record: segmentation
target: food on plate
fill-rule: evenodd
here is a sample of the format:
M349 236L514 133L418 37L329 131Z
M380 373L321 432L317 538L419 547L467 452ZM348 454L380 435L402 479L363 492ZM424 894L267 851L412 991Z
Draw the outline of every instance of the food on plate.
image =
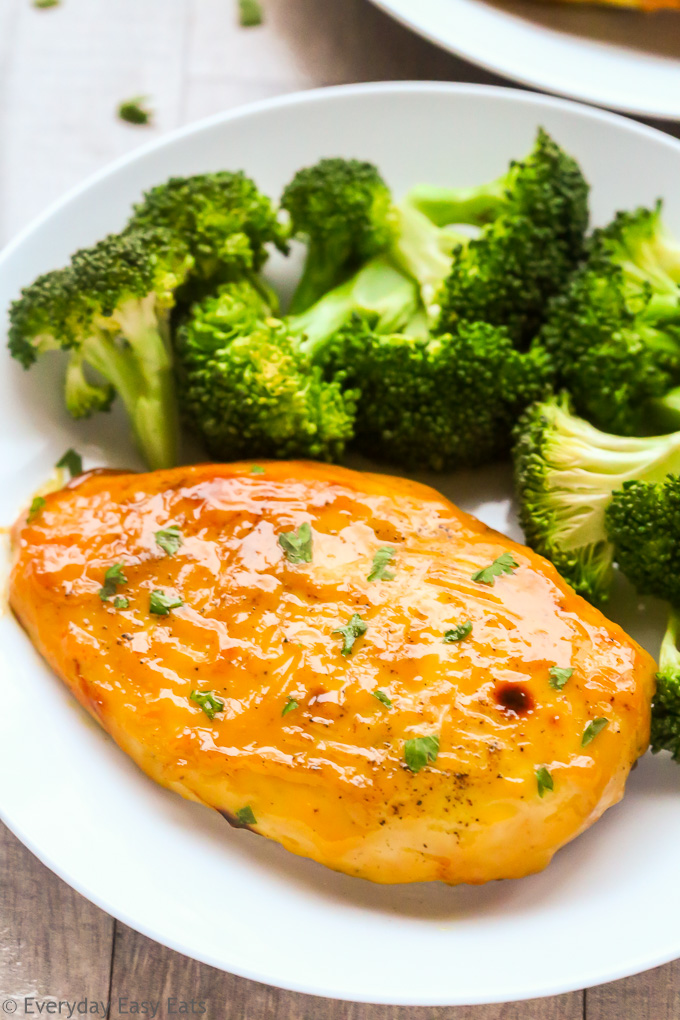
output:
M549 562L460 511L435 491L406 480L304 462L194 466L142 475L106 471L86 474L53 493L15 528L10 604L39 650L84 706L151 777L169 788L334 869L386 883L432 880L476 883L534 873L621 797L629 769L647 745L655 666L651 657L568 586Z
M632 481L661 482L669 473L680 471L680 432L660 436L626 437L603 432L572 412L563 394L532 406L517 426L514 451L515 477L520 519L528 544L553 562L562 575L579 593L596 602L606 602L612 585L615 549L606 531L606 512L616 494Z
M663 224L661 202L652 209L641 208L629 213L619 213L607 227L596 231L590 241L588 258L554 302L538 340L551 353L561 382L571 393L576 411L603 430L629 435L680 429L680 342L680 245Z
M647 12L651 12L659 10L673 10L680 9L680 0L562 0L562 2L603 4L609 6L617 6L625 8L635 8Z

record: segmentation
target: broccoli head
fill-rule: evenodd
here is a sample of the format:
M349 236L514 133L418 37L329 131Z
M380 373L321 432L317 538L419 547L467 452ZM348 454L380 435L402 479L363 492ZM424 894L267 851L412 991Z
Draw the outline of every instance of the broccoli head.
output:
M482 227L479 236L457 246L453 252L451 269L440 294L439 331L455 330L458 321L483 321L506 326L515 342L522 345L534 335L543 320L546 300L563 288L573 268L582 256L588 219L588 186L576 161L566 153L541 129L531 154L523 161L512 163L506 175L494 183L459 193L442 189L415 188L406 200L441 226L446 223L468 223Z
M261 269L267 257L266 245L271 242L282 251L287 251L286 232L279 222L271 202L244 173L222 171L185 177L174 177L148 191L135 209L127 228L134 231L144 228L164 228L187 248L195 263L192 276L212 284L224 280L230 280Z
M660 220L660 206L652 210L640 209L633 213L619 214L610 226L594 233L587 262L577 270L564 292L553 300L540 340L553 355L560 378L571 394L577 411L601 428L623 435L680 428L679 394L670 392L680 380L680 290L672 274L680 275L680 261Z
M169 319L177 290L183 285L194 263L186 248L163 230L149 230L109 236L91 248L78 251L67 268L45 274L24 290L10 310L9 350L28 369L44 351L59 349L69 351L65 389L66 406L73 417L85 417L96 411L108 410L115 393L121 398L127 410L140 451L152 469L174 465L177 454L177 417L169 335ZM95 371L95 379L87 379L87 369Z
M338 459L353 434L355 395L337 380L325 381L319 367L313 367L299 349L297 338L290 333L285 323L270 317L266 304L254 288L247 294L247 283L224 284L215 295L194 306L187 321L178 330L176 349L182 410L188 426L201 435L211 456L226 460L242 457L308 457L326 460Z
M327 292L340 284L363 264L389 247L396 229L390 191L375 166L367 162L330 157L299 171L284 190L280 205L290 213L293 234L307 244L307 253L304 269L291 303L290 312L296 314L306 310Z
M604 433L571 412L567 397L560 395L530 407L515 429L514 466L520 518L527 544L551 560L562 575L579 593L595 602L606 601L613 579L614 546L607 533L606 514L615 491L634 480L657 481L680 468L680 433L657 437L628 438Z
M545 395L552 375L549 362L543 351L522 354L515 349L505 331L483 323L461 324L458 333L429 339L399 335L382 335L374 331L370 318L358 316L334 337L324 353L325 364L330 373L345 372L346 383L359 391L355 444L364 454L404 466L440 470L481 465L504 454L509 446L512 425L525 406Z

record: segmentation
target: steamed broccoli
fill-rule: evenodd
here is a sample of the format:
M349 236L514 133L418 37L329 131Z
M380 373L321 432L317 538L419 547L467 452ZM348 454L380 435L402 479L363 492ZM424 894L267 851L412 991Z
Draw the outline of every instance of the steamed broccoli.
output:
M507 327L517 344L531 339L543 319L546 300L563 288L569 275L582 256L588 217L588 186L576 161L562 150L545 131L540 129L533 150L524 161L511 163L508 173L492 184L461 191L421 186L411 190L406 202L427 215L438 225L464 223L481 226L480 236L458 246L453 254L453 266L439 298L442 308L438 330L453 330L461 320L480 320Z
M439 314L438 293L451 268L451 254L456 245L465 242L465 237L450 229L439 229L422 213L407 203L395 205L388 187L373 164L353 160L326 159L313 166L300 171L284 191L282 205L291 215L293 233L307 242L307 255L302 276L290 306L291 315L302 313L372 259L381 256L407 272L420 286L424 305L432 317Z
M304 311L327 292L340 284L362 264L389 248L396 230L391 193L376 167L367 162L331 157L299 171L283 192L281 204L290 214L293 234L307 243L307 254L304 269L291 303L290 312L294 314Z
M561 380L571 393L576 410L601 428L624 435L680 428L680 392L671 392L680 380L680 250L662 225L660 203L653 210L639 209L632 213L620 213L609 226L594 233L587 262L579 268L565 291L554 300L539 341L553 354Z
M613 544L618 565L641 594L650 594L670 602L671 609L667 631L662 644L656 694L653 702L651 743L653 751L668 750L680 762L680 651L678 647L680 594L680 476L670 475L662 482L628 482L614 495L606 514L606 528L609 539Z
M136 206L127 229L135 231L141 228L167 228L180 243L187 247L195 263L192 276L212 285L248 274L255 280L267 257L266 245L271 242L282 251L287 251L286 231L278 221L271 201L259 191L253 181L241 172L221 171L185 177L175 177L147 192L142 202Z
M338 459L352 435L356 396L351 389L343 388L339 380L325 381L319 367L313 366L299 348L299 338L292 334L285 322L271 317L271 308L250 283L223 284L216 294L193 306L189 319L179 328L176 345L181 408L187 424L201 435L211 455L221 459L244 457L309 457L327 460Z
M174 465L177 453L177 422L168 321L178 291L194 265L186 247L163 230L148 230L107 237L93 247L75 253L69 267L47 273L25 288L10 309L9 352L28 369L42 352L54 349L66 349L70 355L66 373L65 396L68 411L75 417L86 417L97 411L108 410L115 394L119 394L129 415L140 451L152 469ZM88 380L85 369L95 370L95 379Z
M604 601L608 596L613 576L614 547L605 529L606 512L614 492L631 480L657 481L680 469L680 433L657 437L629 438L604 433L572 413L565 397L559 396L535 405L528 410L517 426L514 453L516 486L520 509L520 519L528 545L551 560L560 572L577 591L593 601Z
M356 386L359 396L355 443L364 454L403 466L440 470L481 465L507 452L512 426L518 414L529 404L546 395L552 370L544 351L521 354L514 347L504 329L481 323L462 323L456 335L422 338L375 333L368 318L358 316L334 337L323 354L327 372L345 374L346 385Z

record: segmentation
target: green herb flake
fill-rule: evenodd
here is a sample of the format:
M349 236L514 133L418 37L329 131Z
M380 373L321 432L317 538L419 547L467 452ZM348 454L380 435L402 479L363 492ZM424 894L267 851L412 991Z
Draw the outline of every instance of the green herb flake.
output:
M466 621L446 631L443 639L445 643L453 643L462 641L472 632L472 624L470 621Z
M505 552L500 556L489 566L478 571L472 575L472 580L476 582L488 585L493 586L495 582L495 578L505 574L512 574L519 566L510 552Z
M278 539L278 543L284 552L286 559L293 564L312 562L312 533L310 523L304 522L297 530L281 534Z
M355 613L350 618L347 624L343 627L335 629L332 633L342 635L343 639L343 646L340 653L345 656L351 655L356 639L365 634L368 628L368 624L362 620L361 616Z
M584 730L581 743L582 748L588 746L592 741L608 724L609 720L603 717L598 717L587 724Z
M434 762L438 757L440 741L438 735L430 735L428 736L419 736L406 741L404 751L404 756L406 764L411 772L417 773L429 763Z
M173 526L169 528L160 530L155 533L155 540L157 545L169 556L174 555L183 543L183 539L181 531L176 527Z
M41 496L35 496L30 505L27 517L27 523L32 523L46 504L45 498Z
M238 8L239 24L243 27L258 27L264 22L264 14L263 9L259 0L238 0Z
M184 604L182 599L167 595L162 590L156 589L151 592L149 608L151 614L166 616L172 610L180 607Z
M552 688L561 691L574 672L573 668L564 668L555 666L550 668L549 673L550 678L549 683Z
M251 474L265 474L265 468L259 465L255 464L251 466L250 471Z
M113 605L115 609L127 609L129 606L129 599L125 597L120 596L116 596L113 601Z
M371 570L366 578L370 582L378 580L390 581L394 579L395 574L386 568L394 556L396 551L393 547L385 546L378 549L374 555Z
M47 9L55 7L60 5L61 0L33 0L33 6L38 9Z
M154 112L145 105L147 101L148 97L142 96L137 96L120 103L117 110L118 117L125 122L135 125L147 125L151 122Z
M553 791L554 787L553 777L548 769L544 766L537 768L535 772L538 792L540 797L543 798L545 791Z
M193 690L190 695L190 699L200 706L204 713L210 720L214 719L215 715L224 711L226 704L211 691L205 691Z
M376 689L375 691L371 692L373 697L386 707L392 707L392 702L390 699L382 690Z
M118 585L126 584L128 579L124 572L124 564L120 563L116 563L107 570L104 576L104 584L99 591L99 596L102 601L105 601L116 593Z
M55 465L58 468L63 468L68 470L71 478L75 477L81 474L83 470L82 457L73 448L69 448Z
M241 826L245 827L256 824L256 819L250 805L236 811L236 817Z
M300 707L297 700L293 697L289 696L287 701L281 712L282 717L286 715L290 712Z

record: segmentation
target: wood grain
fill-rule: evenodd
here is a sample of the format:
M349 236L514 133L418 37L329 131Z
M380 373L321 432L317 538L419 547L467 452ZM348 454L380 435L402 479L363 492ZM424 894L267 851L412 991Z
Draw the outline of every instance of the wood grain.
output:
M44 11L34 9L30 0L0 0L0 240L2 244L57 196L109 161L175 126L238 104L291 90L352 81L418 78L503 83L499 78L438 50L395 24L364 0L264 0L268 20L261 29L241 30L236 23L235 0L63 0L59 7ZM597 989L528 1003L452 1009L408 1009L335 1002L285 992L222 973L167 950L109 918L51 874L0 825L0 999L34 996L53 1002L70 999L111 1000L110 1017L121 1018L120 998L163 1001L162 1017L169 1016L167 998L206 1000L206 1020L463 1020L662 1020L680 1017L680 963ZM152 128L135 128L115 120L117 102L136 94L148 94L156 113Z

